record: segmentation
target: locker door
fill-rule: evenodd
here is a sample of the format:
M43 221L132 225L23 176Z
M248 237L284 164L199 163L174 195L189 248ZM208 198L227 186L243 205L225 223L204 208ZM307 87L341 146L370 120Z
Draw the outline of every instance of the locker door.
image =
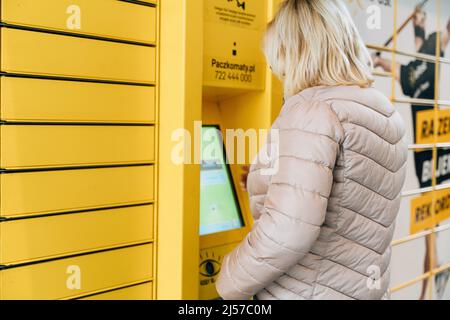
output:
M153 205L146 205L104 210L91 211L73 214L48 216L44 217L6 221L0 223L0 246L1 250L0 265L9 265L18 264L64 256L145 242L153 241Z
M124 167L89 169L10 173L0 175L1 209L1 217L25 217L35 215L76 211L153 202L154 198L153 166L133 166L131 167Z
M19 299L27 300L68 299L116 288L137 283L141 283L152 279L152 244L102 252L18 267L7 269L0 271L0 299L12 300Z
M156 8L148 6L138 6L128 2L113 0L31 0L9 0L1 2L1 14L2 22L12 25L17 25L66 32L110 38L114 39L154 44L156 40Z
M3 120L11 121L44 122L81 122L124 123L155 123L155 104L156 88L151 86L121 85L116 84L90 83L74 81L65 81L38 79L1 77L1 115Z
M2 28L1 33L1 63L2 71L10 73L28 74L77 78L82 78L154 84L156 76L155 69L156 49L152 47L119 43L52 34L27 31L14 29Z

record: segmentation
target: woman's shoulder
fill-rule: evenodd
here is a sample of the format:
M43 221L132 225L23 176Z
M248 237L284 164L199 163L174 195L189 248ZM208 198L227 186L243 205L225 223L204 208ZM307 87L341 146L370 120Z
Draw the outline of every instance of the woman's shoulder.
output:
M328 102L314 97L310 95L311 91L309 92L302 92L287 99L286 100L281 112L274 125L274 128L284 130L299 130L328 136L336 141L340 141L343 136L343 129L340 121Z
M338 111L335 105L349 105L356 104L371 109L388 117L392 115L395 111L395 109L390 100L380 91L372 87L360 87L356 85L350 86L336 86L330 87L322 86L309 88L299 93L298 95L291 97L293 102L303 100L319 102L325 103L333 107L334 111Z
M370 122L379 123L383 123L389 120L396 112L390 100L379 91L373 88L363 88L356 86L340 86L330 87L320 86L306 89L299 93L287 99L277 120L276 125L281 128L297 128L328 135L339 140L345 135L343 123L365 120L364 125L371 126Z
M338 87L318 87L307 89L292 97L286 101L284 113L280 115L280 123L281 127L304 127L314 131L341 138L346 135L346 130L353 130L354 126L365 128L388 141L398 141L405 134L405 127L401 116L396 110L389 99L379 91L373 88L361 88L357 86L342 86Z

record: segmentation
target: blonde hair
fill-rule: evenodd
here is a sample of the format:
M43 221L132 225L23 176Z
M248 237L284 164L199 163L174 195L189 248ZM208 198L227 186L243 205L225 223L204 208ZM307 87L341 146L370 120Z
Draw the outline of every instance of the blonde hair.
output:
M290 97L307 88L317 86L356 85L363 87L370 87L373 82L372 72L373 64L369 53L351 17L342 0L285 0L282 4L273 21L269 23L265 38L265 46L264 50L268 61L274 73L284 82L285 94Z

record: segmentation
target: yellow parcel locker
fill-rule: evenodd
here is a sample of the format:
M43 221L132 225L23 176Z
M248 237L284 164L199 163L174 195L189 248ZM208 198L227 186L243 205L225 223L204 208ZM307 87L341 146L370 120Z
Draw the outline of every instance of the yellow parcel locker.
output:
M2 22L10 24L49 29L58 31L71 32L103 37L146 43L156 43L156 8L145 6L137 6L124 1L108 0L26 0L8 0L1 3L1 16Z
M142 284L138 285L119 289L82 298L80 300L153 300L153 287L152 282Z
M153 275L152 250L152 245L148 244L80 256L24 266L0 270L0 300L14 300L18 299L29 300L34 299L38 300L63 299L75 298L81 296L151 280Z
M1 67L3 72L52 76L96 79L144 83L155 83L156 48L152 47L89 39L13 29L1 28Z
M6 173L0 174L1 210L0 217L15 217L101 208L153 202L154 196L153 188L154 166L130 166L125 167L72 170L61 170L36 172Z
M26 263L39 260L51 259L57 257L110 248L153 241L153 205L146 205L104 210L90 211L76 214L58 215L27 219L23 219L0 222L0 265L10 265Z
M98 122L121 123L155 123L155 87L149 86L108 84L100 83L90 83L74 81L66 81L8 77L1 77L1 119L9 121L47 121L70 122Z
M100 126L90 125L2 125L1 129L1 169L15 169L49 167L101 165L141 163L149 163L153 161L155 156L154 137L154 126L134 126L104 125Z

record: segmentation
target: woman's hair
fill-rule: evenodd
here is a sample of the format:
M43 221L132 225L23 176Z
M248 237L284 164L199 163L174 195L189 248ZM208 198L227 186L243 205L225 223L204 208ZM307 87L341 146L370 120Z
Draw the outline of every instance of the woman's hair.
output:
M284 83L286 95L291 96L307 88L317 86L356 85L363 87L370 87L373 82L372 71L373 65L370 55L361 38L351 17L342 0L285 0L281 5L273 21L269 23L265 38L265 53L268 61L273 71Z

